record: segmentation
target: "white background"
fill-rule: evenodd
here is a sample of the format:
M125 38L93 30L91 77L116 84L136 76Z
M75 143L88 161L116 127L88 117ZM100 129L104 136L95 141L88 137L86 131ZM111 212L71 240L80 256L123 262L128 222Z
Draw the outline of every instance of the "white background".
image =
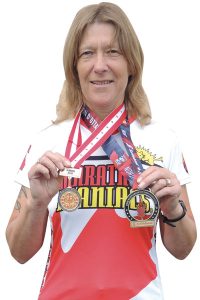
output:
M64 79L64 75L62 63L62 54L64 42L69 26L77 10L94 1L40 0L0 0L0 98L1 162L0 181L1 185L0 202L0 274L2 299L9 300L36 300L42 278L49 246L49 230L43 247L36 256L24 265L18 264L10 255L5 238L5 229L16 198L13 186L13 180L33 135L55 118L55 108ZM154 119L164 122L178 133L192 181L188 188L191 204L196 220L198 229L200 224L199 217L200 203L199 190L200 186L199 169L199 108L200 92L199 88L200 52L200 22L198 0L117 0L112 2L119 4L129 17L139 37L145 56L144 78L143 83L150 100ZM182 261L175 260L163 247L158 236L158 254L164 290L166 300L173 300L178 299L185 300L198 298L199 282L199 276L193 273L200 268L199 255L200 246L198 240L190 256Z

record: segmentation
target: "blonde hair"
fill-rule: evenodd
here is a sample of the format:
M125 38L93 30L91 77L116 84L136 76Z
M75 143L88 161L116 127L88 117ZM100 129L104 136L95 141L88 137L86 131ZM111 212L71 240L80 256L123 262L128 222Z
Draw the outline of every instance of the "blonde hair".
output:
M63 55L64 70L66 79L63 86L57 106L57 118L54 123L58 123L66 119L73 118L83 104L82 95L78 77L77 66L79 47L83 34L87 26L96 22L103 23L108 23L113 25L116 32L115 36L119 44L121 52L127 60L131 75L129 78L125 93L125 104L129 115L136 114L138 119L143 126L151 121L151 113L149 103L146 95L142 86L143 56L143 52L136 34L128 18L121 8L112 3L103 2L101 3L87 6L78 11L69 30L65 43Z

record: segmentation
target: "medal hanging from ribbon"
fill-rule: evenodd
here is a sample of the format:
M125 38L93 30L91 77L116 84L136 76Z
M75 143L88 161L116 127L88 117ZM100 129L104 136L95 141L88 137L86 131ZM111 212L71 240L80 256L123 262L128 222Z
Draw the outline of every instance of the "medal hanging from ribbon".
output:
M117 141L116 139L112 134L102 145L102 147L110 159L121 174L126 177L129 183L132 188L132 191L127 198L125 202L125 212L127 217L130 221L131 227L145 227L154 226L156 222L159 210L159 204L158 200L154 194L148 189L141 190L137 188L137 179L144 170L141 162L137 154L136 149L132 141L130 133L130 124L127 116L120 125L118 129L125 147L126 152L122 148ZM83 112L83 120L87 128L89 128L91 132L95 130L94 126L90 126L91 122L92 123L98 123L98 119L94 122L90 120L94 118L94 114L91 115L87 107L84 107Z
M138 156L135 148L132 142L130 134L130 124L123 104L113 111L106 119L101 122L95 114L89 110L88 106L84 106L81 113L75 119L70 135L66 151L66 157L70 159L72 168L67 169L67 172L75 173L76 168L81 166L82 162L88 158L100 145L104 150L120 173L126 177L132 189L132 191L127 198L125 202L125 212L127 217L130 221L131 227L141 227L154 226L155 224L159 209L158 199L152 194L150 190L137 190L137 178L143 170L142 164ZM84 124L91 132L90 136L82 145L80 141L80 122ZM118 142L112 134L117 130L118 128L126 150L122 149ZM71 199L72 192L72 188L68 186L63 193L65 197L67 192ZM71 151L74 144L81 144L74 153L70 156ZM68 176L65 171L60 174L66 176ZM74 143L75 138L78 140Z
M71 187L71 177L80 178L81 174L81 168L75 168L71 167L69 168L65 168L64 171L59 172L59 175L68 177L68 187L59 191L58 200L59 206L60 206L62 210L70 212L75 210L79 207L81 203L81 199L80 195L76 189ZM80 126L77 126L79 121L80 116L80 112L76 117L74 121L70 135L68 141L65 154L65 157L70 157L70 153L75 152L79 147L81 143L81 141Z
M62 210L68 211L72 211L76 209L80 206L81 201L81 197L75 188L72 188L70 183L71 181L71 177L81 177L81 164L97 149L105 142L108 138L120 125L126 116L125 108L123 104L122 104L109 115L109 116L94 128L97 130L93 130L91 134L84 143L81 143L81 135L80 128L81 112L78 113L74 121L69 137L67 145L66 150L65 156L69 159L71 163L71 167L67 168L63 171L59 173L59 175L68 177L69 186L59 192L58 198L58 202Z
M130 132L130 125L127 118L126 119L119 128L120 133L124 144L128 154L132 160L132 166L134 174L134 179L133 183L130 177L129 182L132 186L132 191L127 198L125 202L125 212L127 217L130 221L131 227L148 227L155 226L157 219L159 211L159 202L156 196L148 189L137 189L137 179L140 174L144 171L142 164L139 158L135 147L132 142Z

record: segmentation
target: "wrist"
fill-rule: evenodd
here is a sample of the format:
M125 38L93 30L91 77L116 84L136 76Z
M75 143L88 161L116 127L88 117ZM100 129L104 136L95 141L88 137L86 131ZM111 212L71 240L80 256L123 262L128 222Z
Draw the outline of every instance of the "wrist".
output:
M169 219L174 219L180 216L181 215L183 210L181 204L180 206L179 199L176 204L175 203L173 207L169 209L169 207L165 207L167 208L163 210L161 208L161 213L166 217Z
M161 212L161 216L163 223L165 223L173 227L175 227L177 226L173 223L180 221L186 214L187 210L185 205L183 201L181 200L179 200L179 204L176 210L175 212L174 210L174 213L169 215L169 213L167 216L162 213L162 210Z
M32 213L36 212L37 213L42 213L46 211L47 211L48 207L48 206L45 201L40 200L36 201L36 199L29 199L29 201L27 201L27 211Z

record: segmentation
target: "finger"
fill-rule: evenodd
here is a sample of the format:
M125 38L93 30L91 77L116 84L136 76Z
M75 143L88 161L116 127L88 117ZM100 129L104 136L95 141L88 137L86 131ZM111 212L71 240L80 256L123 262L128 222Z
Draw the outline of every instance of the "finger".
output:
M51 156L51 158L54 163L59 170L64 170L65 167L70 167L71 165L71 161L70 163L69 159L65 159L67 158L59 153L52 153Z
M35 179L39 179L39 178L43 177L48 180L52 177L51 176L49 169L44 166L44 165L37 163L37 164L33 166L30 170L28 174L29 180Z
M139 177L137 183L138 181L138 188L145 188L150 186L154 186L160 179L159 186L163 187L167 185L171 184L171 180L172 174L168 169L156 167L150 167L144 171Z
M48 169L49 173L54 177L58 177L58 169L54 162L48 157L46 156L44 156L40 158L37 163L37 166L44 167L47 169Z
M172 179L170 178L164 178L166 187L168 187L172 185Z
M152 189L152 192L160 199L164 198L162 197L167 197L167 199L174 199L172 200L179 199L180 197L181 191L181 187L179 183L177 181L176 183L170 186L165 187L161 188L160 189L154 186Z
M159 175L159 172L155 169L151 169L151 171L150 169L148 173L146 169L140 176L137 181L138 183L138 188L143 189L150 186L154 186L157 181L158 181L160 177L161 179L161 175Z
M58 179L58 186L62 186L61 185L63 181L63 176L58 176L57 181Z
M56 169L61 170L62 170L66 167L69 167L70 165L70 164L69 160L64 157L66 156L64 156L59 153L54 153L51 151L47 151L38 161L38 162L43 164L46 165L46 159L47 159L54 163ZM52 163L51 166L52 168Z
M154 194L163 189L165 189L173 186L173 179L166 178L162 178L160 179L155 181L149 186ZM167 190L169 190L168 188Z
M148 168L142 172L142 175L141 173L137 180L138 186L138 188L142 188L141 189L145 188L154 182L153 177L151 177L154 172L155 172L155 168L154 167L150 167Z
M154 193L159 199L165 197L166 195L169 199L169 197L174 199L178 199L180 195L180 190L178 186L175 186L171 187L166 187L155 192Z

